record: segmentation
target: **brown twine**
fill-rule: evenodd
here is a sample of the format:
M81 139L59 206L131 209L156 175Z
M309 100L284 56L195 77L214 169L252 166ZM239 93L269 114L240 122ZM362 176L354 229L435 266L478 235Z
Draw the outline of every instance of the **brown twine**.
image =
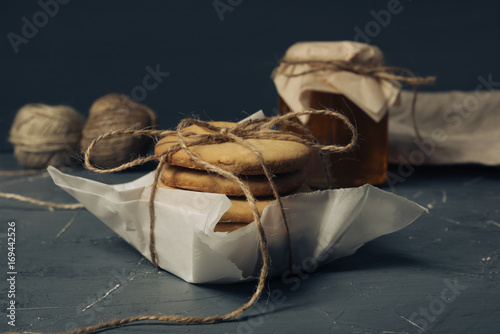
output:
M23 170L14 170L4 171L0 171L0 176L20 176L33 175L46 173L46 170L44 169L27 169Z
M71 210L85 207L83 205L79 203L73 204L63 204L47 201L43 201L13 193L8 193L0 192L0 197L10 199L14 199L19 201L26 202L34 204L41 206L45 206L54 209L67 209Z
M82 151L85 151L93 140L104 133L114 130L132 127L146 129L150 128L155 129L158 124L157 116L150 108L145 105L141 104L122 94L112 93L101 97L94 102L91 107L89 112L89 116L82 131L82 137L80 143ZM116 167L130 160L133 153L135 157L146 154L151 143L151 139L146 137L126 136L117 136L100 143L93 151L92 161L94 165L99 165L105 168Z
M51 106L43 104L27 104L20 109L17 113L10 131L9 141L14 145L14 153L19 163L25 167L32 168L43 168L49 165L68 165L70 157L75 151L80 140L84 121L83 117L75 110L71 107L62 105L56 106Z
M48 201L44 201L29 197L13 193L0 192L0 197L8 199L13 199L19 201L38 205L48 207L52 210L53 209L64 209L71 210L80 209L84 207L81 203L69 204L64 204ZM29 170L7 171L0 171L0 176L21 176L41 174L47 173L47 170L43 169L27 169ZM75 168L67 167L62 167L59 169L63 170L75 170Z
M10 170L0 171L0 177L5 176L24 176L31 175L44 174L48 174L48 173L47 169L22 169L20 170ZM79 166L72 167L68 166L67 167L63 166L58 166L58 169L62 171L72 171L77 170L82 168Z
M69 204L64 204L48 201L44 201L29 197L13 193L0 192L0 198L13 199L19 201L33 204L41 206L48 207L52 210L55 209L62 209L71 210L80 209L84 207L81 203ZM24 170L0 171L0 176L21 176L43 174L48 173L46 169L26 169ZM59 167L60 170L65 171L72 171L78 169L71 167Z
M285 65L277 68L272 75L273 77L278 74L282 74L288 77L296 77L318 72L323 71L347 71L362 75L380 79L397 81L413 86L413 97L411 105L411 117L415 133L418 140L423 141L417 125L415 111L418 92L418 86L433 84L436 79L434 76L422 77L418 77L411 71L407 69L399 67L392 67L380 65L374 66L368 65L361 63L355 63L351 61L337 60L324 61L302 60L290 60L283 58L279 62ZM296 65L310 65L312 68L308 70L293 74L284 72ZM395 74L399 72L403 74Z
M191 119L185 119L180 123L175 131L147 130L135 130L127 129L111 131L96 138L89 146L85 153L84 162L86 168L97 173L108 173L117 172L155 160L161 161L156 170L149 203L150 223L150 242L151 262L158 267L158 258L156 253L154 233L155 221L154 200L162 168L171 154L181 149L185 150L190 157L208 171L214 172L237 183L243 191L252 210L259 237L259 244L263 263L260 271L256 288L251 298L237 309L224 315L218 315L203 317L171 315L135 316L68 331L61 334L78 334L95 332L103 329L116 327L131 323L143 321L155 321L180 324L209 324L223 322L236 319L259 299L264 289L270 268L270 258L267 245L267 239L261 221L255 198L246 184L236 175L220 167L204 161L191 151L189 147L197 145L206 145L225 142L235 142L250 150L258 159L280 205L288 239L290 246L290 237L284 209L273 181L272 176L258 149L244 140L249 138L284 140L301 143L323 153L328 152L344 152L356 147L357 133L354 127L344 115L332 110L307 110L299 112L294 112L279 116L248 121L238 124L232 128L224 128L215 126L209 123ZM125 134L130 134L154 137L161 137L171 134L177 134L178 144L170 146L165 152L137 159L114 168L102 169L93 166L90 161L90 153L96 143L106 138ZM351 141L346 145L320 145L312 136L306 127L294 121L299 115L323 115L336 118L345 123L352 133ZM199 134L181 131L191 123L214 132L209 134ZM306 135L301 137L293 133L279 130L272 130L275 126L286 127L296 127L302 130Z

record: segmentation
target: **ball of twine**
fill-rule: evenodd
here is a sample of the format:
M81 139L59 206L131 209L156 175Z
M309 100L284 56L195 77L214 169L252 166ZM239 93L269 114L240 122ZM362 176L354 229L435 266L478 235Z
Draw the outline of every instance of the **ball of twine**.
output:
M74 165L77 155L76 151L81 137L81 133L84 123L84 119L76 110L71 107L63 105L52 106L43 104L27 104L20 109L17 114L11 127L9 140L14 146L14 153L20 165L29 168L40 169L52 165L57 166Z
M104 96L96 100L91 107L89 112L89 116L83 130L81 142L81 147L84 152L93 140L101 135L110 131L116 130L133 128L140 129L155 129L157 126L157 118L154 112L146 106L138 103L124 95L113 93ZM152 141L150 138L142 136L126 135L122 135L101 141L94 147L90 159L93 164L106 168L112 168L121 165L147 153Z

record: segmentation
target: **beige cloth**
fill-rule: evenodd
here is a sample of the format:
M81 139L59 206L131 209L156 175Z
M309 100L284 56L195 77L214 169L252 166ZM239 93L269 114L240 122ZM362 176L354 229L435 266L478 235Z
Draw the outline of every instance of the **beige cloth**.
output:
M500 112L500 91L494 90L484 90L471 92L451 91L447 92L427 93L422 92L418 94L416 109L417 126L422 137L422 141L417 140L411 119L411 104L413 93L408 91L403 91L401 95L401 106L390 108L389 127L389 154L388 159L390 163L419 165L424 164L442 164L475 163L487 165L500 165Z
M300 111L308 108L309 95L311 91L331 92L344 95L362 109L373 119L378 122L384 117L388 108L397 102L401 86L399 82L392 80L381 80L347 71L333 71L329 70L317 71L297 76L292 76L322 67L316 63L290 65L283 63L274 71L273 79L279 94L292 111ZM366 44L347 41L339 42L303 42L292 45L287 51L283 58L289 62L306 61L317 62L315 61L325 62L335 60L349 61L355 64L370 66L382 66L384 62L382 53L377 47Z

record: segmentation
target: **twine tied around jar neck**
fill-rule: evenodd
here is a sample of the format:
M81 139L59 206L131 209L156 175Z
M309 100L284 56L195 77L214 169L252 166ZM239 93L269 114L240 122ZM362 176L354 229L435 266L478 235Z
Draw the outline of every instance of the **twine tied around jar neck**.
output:
M331 72L346 71L365 76L371 77L380 80L395 81L413 86L413 96L411 106L411 114L414 131L418 140L423 141L417 125L415 111L418 92L418 87L422 85L427 85L435 83L436 78L434 76L420 77L416 76L413 72L405 68L385 66L381 64L372 65L365 63L352 61L338 60L330 60L326 61L318 60L311 60L289 59L283 57L280 61L281 65L272 72L272 78L279 74L289 77L297 77L318 72L327 71ZM291 73L291 70L298 65L307 65L311 68L297 73Z

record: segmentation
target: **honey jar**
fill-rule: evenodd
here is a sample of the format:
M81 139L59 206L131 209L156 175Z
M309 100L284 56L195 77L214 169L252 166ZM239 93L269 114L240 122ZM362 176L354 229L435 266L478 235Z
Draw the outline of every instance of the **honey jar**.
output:
M284 114L291 111L331 109L343 113L356 128L358 135L357 146L351 151L327 155L323 158L315 152L306 168L308 184L313 188L325 189L331 186L335 188L360 186L366 184L378 185L386 182L388 139L388 107L397 102L401 86L399 82L372 77L364 71L356 72L355 68L371 68L383 65L383 56L378 48L361 43L349 42L307 42L296 44L289 48L280 65L272 75L279 95L279 113ZM305 125L321 145L347 145L351 139L352 134L342 121L322 115L313 115L299 120ZM331 179L330 185L324 168L328 168ZM345 69L342 64L347 64Z
M307 183L314 188L324 189L330 187L325 171L325 162L331 177L331 187L345 187L360 186L366 183L376 185L384 183L386 179L387 163L388 117L387 113L379 122L375 122L362 110L351 101L341 94L328 93L313 91L310 95L309 107L313 109L331 109L342 112L356 128L358 133L358 144L355 149L349 152L333 153L322 157L316 152L312 155L309 163L306 167ZM348 144L352 136L351 132L342 121L322 115L312 115L307 122L307 127L319 143L326 145L344 145ZM279 110L280 114L290 113L290 109L280 97L279 102Z

